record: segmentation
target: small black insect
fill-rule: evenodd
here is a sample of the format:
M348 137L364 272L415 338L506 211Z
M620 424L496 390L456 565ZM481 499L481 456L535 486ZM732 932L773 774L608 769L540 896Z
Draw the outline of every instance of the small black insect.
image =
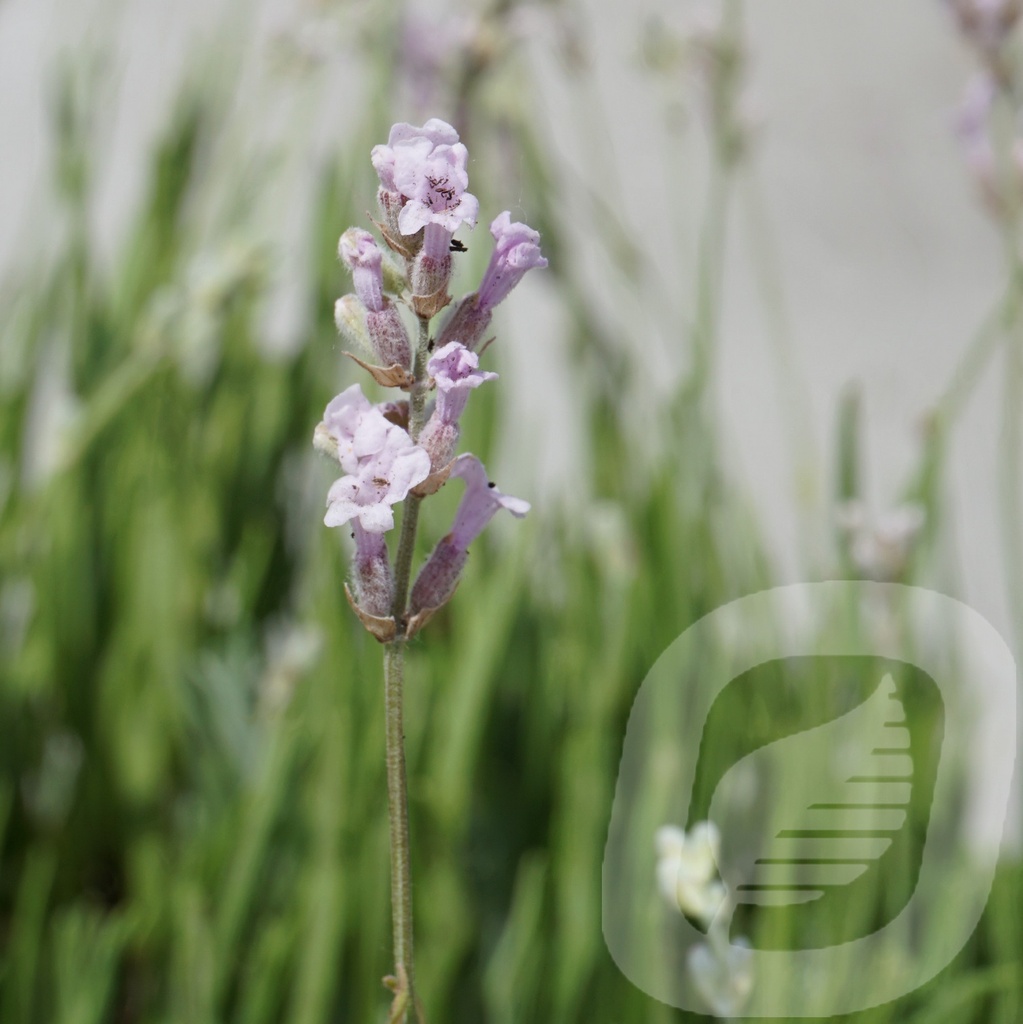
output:
M428 343L427 348L428 352L433 352L435 345L435 340L431 338Z
M450 251L455 252L464 253L468 251L464 243L457 239L452 239L450 242Z
M491 489L496 487L496 482L490 481L492 482L488 482L488 488L492 488Z

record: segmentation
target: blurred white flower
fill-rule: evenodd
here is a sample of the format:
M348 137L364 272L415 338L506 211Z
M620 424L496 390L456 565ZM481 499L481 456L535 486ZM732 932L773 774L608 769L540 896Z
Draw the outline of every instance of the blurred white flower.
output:
M726 893L723 883L717 879L717 859L720 847L720 835L717 828L711 821L697 823L688 833L675 826L664 826L657 831L655 839L658 861L656 870L658 885L664 898L683 913L706 925L712 920L724 902Z
M730 1018L738 1016L749 996L753 985L753 953L745 939L741 938L731 945L726 939L709 943L700 943L692 947L687 954L687 966L696 989L717 1017Z

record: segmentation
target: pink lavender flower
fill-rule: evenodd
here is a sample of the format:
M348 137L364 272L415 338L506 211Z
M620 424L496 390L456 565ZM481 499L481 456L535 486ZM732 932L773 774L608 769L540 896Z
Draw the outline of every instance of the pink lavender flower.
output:
M318 446L334 455L347 475L335 481L328 493L325 524L336 527L357 518L364 530L375 534L393 528L392 505L404 499L410 489L426 478L430 470L430 459L425 450L413 444L407 432L386 418L383 411L370 403L356 383L334 398L326 408L323 421L317 429Z
M354 384L338 395L327 405L321 426L337 446L337 458L346 473L353 474L358 472L361 464L367 459L378 454L384 450L390 432L394 425L385 418L384 414L365 397L359 384Z
M495 248L479 289L480 303L484 308L491 309L501 302L519 282L529 269L546 267L549 263L541 254L539 244L540 238L539 233L522 223L510 221L510 211L504 211L491 223L490 230L495 240Z
M432 470L436 471L447 465L454 453L460 433L458 422L464 410L470 391L489 380L497 379L497 373L478 370L479 357L459 342L450 342L435 352L427 364L427 368L437 387L437 399L434 411L420 435L419 442L430 454Z
M399 218L399 227L403 235L410 235L429 224L435 224L451 233L464 223L473 228L478 212L478 199L468 192L467 149L460 143L431 147L425 138L396 147L394 179L397 189L408 201L402 208Z
M457 547L465 549L479 535L500 508L506 509L517 518L523 518L532 507L527 501L504 494L489 480L484 466L476 456L466 453L456 459L450 475L464 480L466 488L449 535Z
M402 235L412 235L428 224L434 224L452 233L463 223L474 226L478 212L478 200L468 192L467 149L459 142L457 130L439 119L431 119L421 128L403 123L392 126L387 145L373 147L372 160L384 191L398 194L404 198L397 221Z
M454 461L450 476L463 478L466 488L451 530L438 544L423 567L413 587L410 604L413 614L425 609L440 607L451 597L467 558L469 544L479 535L500 508L505 508L518 518L524 517L531 507L528 502L502 493L488 479L485 468L476 456L464 453Z
M427 363L427 368L436 385L438 393L435 414L446 423L457 423L463 412L470 392L485 382L499 378L496 372L479 370L479 357L459 342L450 342L436 351Z
M339 526L356 519L365 531L372 533L386 532L394 527L393 505L405 499L410 489L423 481L430 473L430 459L426 451L413 443L406 432L393 424L388 424L389 428L383 447L371 456L361 460L356 474L344 476L333 483L327 495L328 509L323 522L328 526Z
M431 118L420 128L407 123L396 123L390 130L387 145L376 145L371 152L371 162L378 175L383 189L394 192L399 191L394 180L395 156L395 148L404 143L409 143L424 137L433 147L444 145L453 145L459 142L458 133L452 126L437 118Z
M470 350L478 344L490 322L493 308L502 301L519 282L529 269L547 267L548 261L542 256L539 245L540 234L523 223L510 221L510 212L504 211L492 222L490 230L496 244L479 290L462 299L442 329L437 343L442 345L454 340L462 341Z

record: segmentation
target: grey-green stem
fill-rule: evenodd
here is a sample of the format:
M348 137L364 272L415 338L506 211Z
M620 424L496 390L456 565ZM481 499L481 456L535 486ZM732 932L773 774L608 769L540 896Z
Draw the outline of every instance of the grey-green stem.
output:
M395 973L399 986L398 1000L406 999L393 1021L405 1022L411 1008L416 1007L413 938L412 893L406 763L404 749L403 702L405 635L405 620L421 498L409 494L405 504L398 547L395 559L395 591L392 613L398 625L397 637L385 645L384 657L386 762L388 791L393 935ZM414 382L410 394L409 434L416 441L423 425L428 378L426 367L428 355L429 320L420 316L418 336L413 365ZM404 983L405 993L399 990Z

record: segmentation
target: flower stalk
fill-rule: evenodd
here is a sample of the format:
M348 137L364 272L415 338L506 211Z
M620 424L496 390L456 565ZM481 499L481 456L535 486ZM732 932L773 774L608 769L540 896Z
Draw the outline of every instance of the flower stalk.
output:
M403 1003L396 1021L407 1020L407 1006L416 1005L413 934L411 864L406 765L404 747L403 704L405 639L401 638L387 643L384 648L385 730L391 874L392 924L395 968L395 1004Z
M339 257L352 273L355 293L337 301L338 329L384 365L373 365L347 352L379 385L408 391L408 401L371 404L357 383L331 401L314 433L314 447L340 465L344 475L333 483L327 495L326 526L351 525L356 547L348 599L363 625L384 647L384 697L394 960L394 974L383 980L394 993L389 1024L405 1024L412 1009L421 1024L424 1018L415 990L412 882L403 699L406 644L451 597L468 557L468 546L501 507L521 518L529 509L528 503L497 491L476 456L455 454L461 416L471 391L498 375L479 369L479 356L471 350L489 319L489 310L506 296L529 268L545 266L537 233L503 213L490 225L497 247L483 283L480 315L465 321L449 315L441 333L446 342L440 349L431 337L431 321L448 305L454 255L465 248L451 242L462 225L475 226L479 203L467 190L467 154L453 126L433 118L420 128L404 123L392 127L387 144L375 147L371 158L380 180L378 199L384 222L377 224L385 244L403 261L404 273L394 268L368 230L349 228L339 242ZM451 478L465 481L465 493L454 522L412 583L420 504ZM383 535L395 526L393 506L404 501L404 512L392 566ZM417 329L414 347L401 319L402 305L416 317ZM436 408L425 432L427 395L437 388Z
M407 773L404 745L404 674L406 638L404 624L421 498L410 494L405 506L398 549L395 559L395 584L392 616L398 625L397 637L384 646L385 734L391 873L392 925L396 986L395 1006L391 1017L396 1024L406 1018L409 1005L416 1007L417 1018L421 1020L415 995L415 984L411 865ZM414 355L413 382L410 394L409 435L415 443L421 430L425 406L425 367L429 333L429 319L420 316L418 338Z

